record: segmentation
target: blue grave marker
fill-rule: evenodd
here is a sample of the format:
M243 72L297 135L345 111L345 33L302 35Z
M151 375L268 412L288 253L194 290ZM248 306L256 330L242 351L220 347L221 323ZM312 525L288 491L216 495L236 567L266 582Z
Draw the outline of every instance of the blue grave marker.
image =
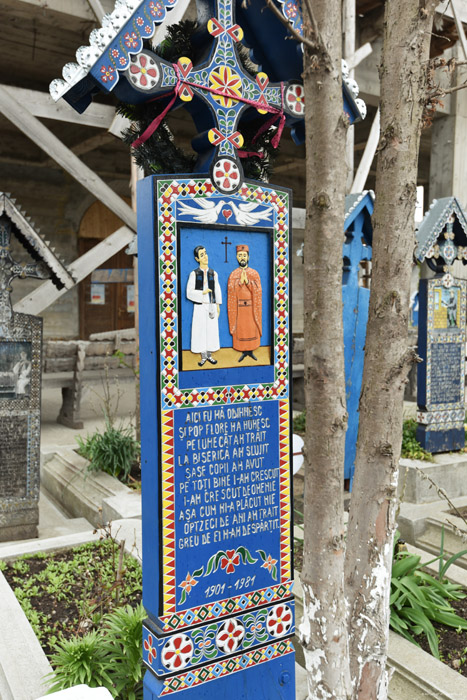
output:
M344 477L350 480L351 489L353 478L359 419L359 403L363 373L364 351L369 304L370 289L362 284L363 277L362 262L372 260L372 230L371 217L374 206L374 194L370 190L360 193L346 196L346 213L345 222L346 238L343 249L343 284L342 288L343 304L344 347L346 393L348 423L346 435Z
M157 698L183 691L188 698L295 698L294 676L291 530L289 348L289 232L290 192L258 183L244 182L236 195L222 195L222 208L210 226L195 221L202 202L216 204L221 194L206 177L149 177L140 184L138 207L140 306L141 398L143 486L143 596L149 618L143 627L144 661L150 670L145 679L146 698ZM188 290L193 272L205 278L195 292L210 298L209 271L215 296L204 304ZM247 203L249 212L257 215L257 223L239 227L241 212ZM249 297L240 290L242 273L249 276L248 285L259 284ZM234 339L232 322L247 329L246 338ZM261 309L260 335L250 342L258 327L255 309ZM239 267L244 252L249 255L247 267ZM201 344L193 347L193 331ZM209 258L203 270L204 252Z
M417 438L425 449L432 453L460 450L465 446L464 420L465 416L464 392L465 382L465 364L466 282L455 278L452 273L452 266L456 259L465 263L467 259L467 219L455 197L435 200L418 228L416 258L421 261L425 260L436 274L434 278L420 280L419 289L418 334L418 353L422 360L417 369L417 389L418 419Z

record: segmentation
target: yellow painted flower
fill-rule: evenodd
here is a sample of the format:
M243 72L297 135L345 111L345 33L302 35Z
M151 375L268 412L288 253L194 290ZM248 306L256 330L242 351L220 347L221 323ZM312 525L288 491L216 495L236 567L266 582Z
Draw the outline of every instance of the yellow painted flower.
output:
M215 89L221 91L222 95L213 94L213 98L223 107L232 107L235 101L233 98L241 96L242 86L242 82L240 76L227 66L222 66L218 69L212 71L209 77L210 86Z

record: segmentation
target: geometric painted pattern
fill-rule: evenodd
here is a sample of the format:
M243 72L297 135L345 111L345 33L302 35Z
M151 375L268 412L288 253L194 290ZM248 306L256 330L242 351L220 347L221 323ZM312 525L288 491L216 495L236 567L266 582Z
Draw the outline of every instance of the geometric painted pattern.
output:
M160 695L162 697L179 691L184 690L209 681L217 679L248 668L294 652L294 648L290 639L273 643L258 649L248 651L186 672L170 677L164 679L164 687Z
M191 668L191 670L207 663L224 659L242 651L246 652L272 643L276 640L292 636L294 632L294 600L290 598L278 604L248 611L236 616L231 616L226 620L222 619L187 629L182 633L178 631L162 638L156 636L150 628L143 624L143 661L159 677L163 677L174 671Z
M291 562L292 557L290 544L291 518L291 509L292 505L291 492L290 465L290 405L288 400L279 401L279 436L280 480L280 526L281 532L280 537L281 567L280 571L281 581L287 581L292 577Z
M162 631L166 633L170 631L182 629L197 624L214 620L260 606L281 601L290 597L294 582L290 580L281 584L243 594L220 601L213 602L184 611L175 613L169 615L165 614L160 616L160 621L163 625Z
M161 417L162 481L161 485L162 499L162 523L163 527L162 550L162 567L163 589L164 613L170 613L175 611L176 598L175 581L175 507L174 502L175 498L174 489L174 446L173 411L162 411Z
M285 638L293 634L292 561L290 552L292 503L290 481L289 318L289 194L260 183L244 183L234 194L221 196L206 176L179 178L155 178L157 289L160 382L161 460L161 556L162 600L156 629L144 628L144 662L164 683L163 695L179 691L291 652L292 648ZM272 369L270 382L213 386L188 386L179 387L179 355L181 351L179 293L180 286L179 273L178 228L180 224L198 224L201 210L212 212L211 226L220 209L232 212L229 224L247 226L248 230L272 228L273 303L272 308ZM241 546L214 553L194 571L176 571L184 559L176 562L176 502L178 509L179 493L175 492L179 478L175 462L177 451L175 427L178 409L203 406L252 404L256 402L273 402L263 407L278 417L278 449L275 465L278 469L277 498L279 520L275 553ZM244 563L255 564L261 572L263 587L220 600L216 599L185 609L192 587L200 580L236 557ZM255 212L253 223L242 224L236 212ZM268 572L274 585L264 585L264 571ZM193 372L193 382L206 375Z
M465 409L457 409L453 410L417 411L417 422L424 425L427 425L431 431L436 430L443 431L456 428L457 429L463 427L465 418Z
M194 204L199 197L206 201L218 194L209 178L198 177L173 180L157 180L158 233L159 239L159 293L161 348L161 410L202 405L215 405L273 400L288 397L289 336L288 328L289 318L288 258L289 238L289 197L287 192L278 192L264 184L244 183L236 194L222 197L235 205L254 202L267 207L271 212L273 224L274 266L274 381L270 383L213 387L195 387L181 390L178 385L179 353L177 294L178 271L177 266L177 204ZM259 220L258 225L265 225Z

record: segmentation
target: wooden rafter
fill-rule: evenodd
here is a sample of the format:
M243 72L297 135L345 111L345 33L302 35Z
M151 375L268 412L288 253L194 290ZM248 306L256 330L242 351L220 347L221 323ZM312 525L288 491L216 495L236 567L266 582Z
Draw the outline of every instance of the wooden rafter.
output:
M82 185L111 210L125 223L132 229L136 231L136 215L128 205L121 198L50 131L21 104L16 101L8 92L0 87L0 112L49 155Z
M86 0L2 0L2 5L19 11L23 9L30 11L34 9L63 14L65 16L71 16L80 19L95 22L96 19L94 13Z
M129 228L123 226L106 238L68 266L68 270L77 283L81 281L93 271L107 260L125 247L132 241L134 234ZM67 291L66 289L58 290L50 280L39 286L32 292L21 299L14 307L15 312L37 315L47 308Z
M17 101L28 106L33 116L41 118L46 118L98 128L108 129L112 122L115 112L114 106L92 103L83 114L79 114L63 100L57 103L54 102L49 93L4 85L0 85L0 88L5 90Z

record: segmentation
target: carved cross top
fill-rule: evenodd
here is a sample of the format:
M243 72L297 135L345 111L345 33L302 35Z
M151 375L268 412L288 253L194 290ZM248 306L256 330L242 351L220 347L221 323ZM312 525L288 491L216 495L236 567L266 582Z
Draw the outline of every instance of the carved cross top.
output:
M0 217L0 321L3 322L10 320L12 316L11 300L10 296L12 289L11 285L13 280L17 277L24 278L48 279L50 275L46 265L42 262L34 263L20 263L15 261L11 255L11 223L7 217Z
M217 15L207 22L207 29L215 41L208 59L199 66L194 66L189 58L180 57L175 65L170 63L145 48L132 57L125 75L134 89L147 94L147 99L173 92L173 98L162 114L133 145L138 148L154 132L163 117L175 104L176 97L185 102L188 109L199 110L199 106L189 104L197 97L209 106L211 127L198 137L199 151L215 149L215 153L208 159L211 163L211 177L218 190L230 194L239 188L243 179L240 158L245 155L241 150L244 140L238 126L242 112L248 108L253 108L263 115L271 114L271 118L265 121L264 130L275 122L278 126L277 143L286 117L303 118L303 90L298 83L271 83L266 73L260 72L254 78L243 68L236 51L236 43L243 39L243 31L234 19L233 0L217 0Z

